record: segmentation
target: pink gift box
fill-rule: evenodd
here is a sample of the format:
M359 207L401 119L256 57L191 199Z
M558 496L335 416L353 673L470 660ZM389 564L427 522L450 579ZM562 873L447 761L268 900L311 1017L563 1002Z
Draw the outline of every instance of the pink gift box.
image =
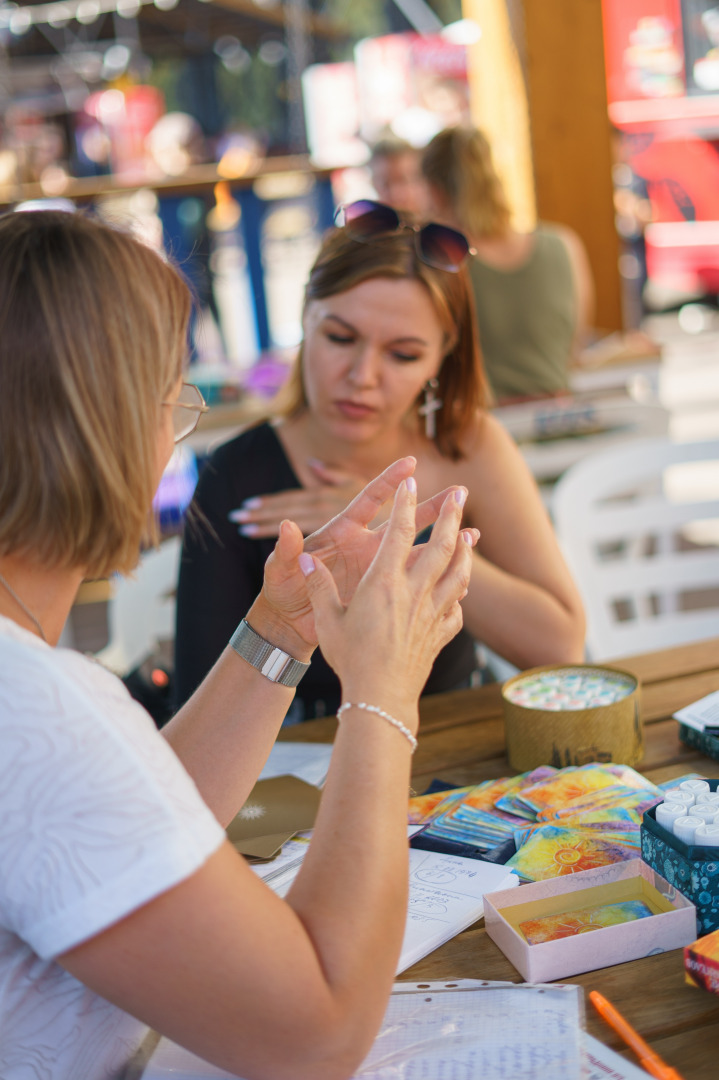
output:
M682 947L697 939L696 907L642 860L638 858L484 895L485 928L491 938L528 982L546 982L636 959L652 954ZM517 927L523 921L599 905L617 903L631 900L643 900L653 912L652 916L530 946Z

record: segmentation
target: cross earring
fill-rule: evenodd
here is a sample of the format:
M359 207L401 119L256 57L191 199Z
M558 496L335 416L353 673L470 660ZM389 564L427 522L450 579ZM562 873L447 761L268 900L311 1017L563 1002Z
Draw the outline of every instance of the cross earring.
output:
M434 440L436 436L436 412L442 408L443 402L437 398L435 392L439 385L438 378L430 378L424 388L424 403L419 409L419 414L424 417L425 423L425 431L426 437L430 440Z

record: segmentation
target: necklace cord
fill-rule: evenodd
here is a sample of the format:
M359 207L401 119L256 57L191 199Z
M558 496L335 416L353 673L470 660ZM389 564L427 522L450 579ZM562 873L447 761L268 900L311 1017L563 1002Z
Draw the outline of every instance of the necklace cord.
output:
M17 594L1 573L0 576L0 582L22 610L34 625L43 641L47 643L47 637L40 622L37 618Z

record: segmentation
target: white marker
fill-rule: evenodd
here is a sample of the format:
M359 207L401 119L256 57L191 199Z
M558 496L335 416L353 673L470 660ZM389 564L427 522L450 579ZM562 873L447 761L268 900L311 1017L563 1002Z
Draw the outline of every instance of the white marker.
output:
M674 822L673 827L674 835L689 846L695 843L695 834L697 829L705 824L702 819L690 816L678 817Z
M697 799L700 795L710 791L710 786L707 780L701 779L691 779L680 782L679 789L691 792Z
M664 794L665 801L677 801L687 806L693 805L696 800L694 793L682 788L678 787L667 790Z
M687 809L682 803L676 802L662 802L656 806L656 822L668 831L673 833L674 829L674 822L679 818L685 817L687 813Z
M697 827L695 834L694 844L700 846L719 846L719 824L711 823L706 823Z

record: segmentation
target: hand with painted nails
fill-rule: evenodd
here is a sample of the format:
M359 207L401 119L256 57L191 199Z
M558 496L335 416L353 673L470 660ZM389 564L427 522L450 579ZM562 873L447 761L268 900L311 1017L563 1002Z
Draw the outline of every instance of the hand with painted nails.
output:
M314 646L318 640L313 611L305 579L299 565L299 557L304 553L320 559L334 581L340 603L347 604L377 553L390 523L386 522L374 529L369 528L382 506L394 497L400 485L413 475L415 459L408 456L394 463L367 485L345 510L304 541L300 529L291 521L282 521L277 545L266 563L262 597L272 620L292 629L304 643ZM417 533L437 520L449 495L460 509L466 496L465 488L449 488L416 506L413 527ZM409 552L408 564L412 566L421 554L422 545ZM466 534L476 540L478 533L470 528Z
M228 518L238 524L238 531L243 536L255 538L278 537L282 521L288 519L297 524L303 535L307 536L316 531L341 512L362 490L371 478L360 476L345 469L329 466L315 459L308 459L306 465L318 482L315 486L291 489L249 498L237 509L230 512Z
M416 507L416 483L410 475L397 489L389 521L372 534L377 547L369 566L348 596L346 579L338 589L335 558L333 574L327 559L305 551L299 558L312 606L314 623L322 651L341 680L344 700L380 701L392 713L413 717L416 731L416 703L439 651L462 627L461 599L466 595L471 573L471 551L479 536L475 529L459 530L467 491L462 488L443 493L432 535L426 544L414 546L419 519L425 517L427 507Z

